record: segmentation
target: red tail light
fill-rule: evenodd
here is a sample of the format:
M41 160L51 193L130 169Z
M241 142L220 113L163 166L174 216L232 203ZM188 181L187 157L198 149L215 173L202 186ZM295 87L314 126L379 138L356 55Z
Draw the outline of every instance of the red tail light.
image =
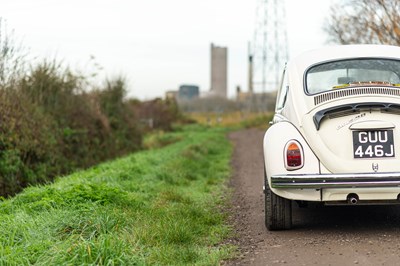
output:
M304 158L302 146L297 141L293 140L291 140L286 144L285 149L285 166L287 170L296 170L302 168L304 163Z

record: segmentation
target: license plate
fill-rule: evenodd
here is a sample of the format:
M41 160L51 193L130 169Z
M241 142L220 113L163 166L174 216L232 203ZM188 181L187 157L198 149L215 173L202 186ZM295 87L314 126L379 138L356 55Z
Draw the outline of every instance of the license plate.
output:
M353 131L353 144L354 158L373 158L394 157L395 155L393 136L393 130L374 130L372 131Z

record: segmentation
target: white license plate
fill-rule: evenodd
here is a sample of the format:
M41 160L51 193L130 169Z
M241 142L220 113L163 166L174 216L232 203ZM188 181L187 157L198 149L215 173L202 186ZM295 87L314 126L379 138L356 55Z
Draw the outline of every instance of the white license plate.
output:
M374 130L370 131L353 131L353 152L354 158L371 158L394 157L395 155L393 135L393 130Z

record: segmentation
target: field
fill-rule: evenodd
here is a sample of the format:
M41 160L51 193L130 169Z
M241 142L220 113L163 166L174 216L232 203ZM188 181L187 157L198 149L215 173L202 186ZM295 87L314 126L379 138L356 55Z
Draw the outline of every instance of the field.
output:
M230 174L231 145L226 138L226 130L222 128L213 128L196 125L183 127L176 132L163 134L160 138L164 147L157 149L157 136L152 141L154 149L147 150L58 179L53 184L28 188L13 198L3 200L0 205L0 265L152 265L215 265L225 258L232 256L234 247L221 244L232 232L226 221L226 215L220 207L225 205L226 182Z
M194 113L188 114L190 118L200 124L210 126L228 127L233 128L243 127L247 128L254 127L267 128L269 120L272 120L272 113L268 113L262 112L258 113L254 112L241 112L231 112L217 113L213 112L207 113Z

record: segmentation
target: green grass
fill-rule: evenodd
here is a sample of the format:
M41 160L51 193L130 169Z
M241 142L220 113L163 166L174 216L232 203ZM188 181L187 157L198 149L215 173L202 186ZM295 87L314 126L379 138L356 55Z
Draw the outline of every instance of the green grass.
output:
M233 246L219 244L232 232L220 207L225 204L224 196L226 181L229 175L229 162L231 154L231 147L225 136L226 130L216 128L212 129L199 126L189 126L169 138L179 140L162 148L145 151L58 179L54 184L38 187L31 187L15 197L0 202L0 265L188 265L218 265L221 260L232 255Z

